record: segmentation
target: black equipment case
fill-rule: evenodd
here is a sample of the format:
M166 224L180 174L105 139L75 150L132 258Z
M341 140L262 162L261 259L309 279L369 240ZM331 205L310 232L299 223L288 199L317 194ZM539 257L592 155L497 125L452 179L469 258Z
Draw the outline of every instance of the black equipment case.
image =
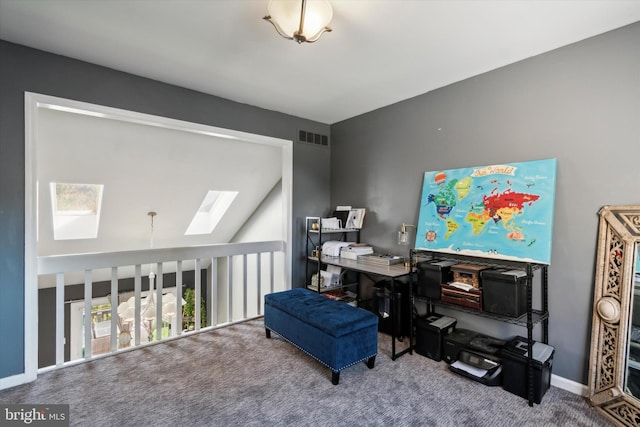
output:
M415 349L417 353L437 361L442 360L443 346L444 337L448 335L454 331L457 321L455 318L444 316L439 314L433 313L424 318L420 318L416 319L416 340Z
M453 273L451 269L451 265L455 265L455 261L424 261L417 264L418 272L415 294L420 297L425 297L433 299L440 299L440 285L444 283L450 283L453 279Z
M518 336L506 344L502 351L503 369L503 389L524 398L528 398L528 371L527 367L528 357L528 350L527 339L519 336ZM542 398L548 389L551 381L552 363L554 347L546 344L534 341L532 350L533 364L533 399L536 404L540 403Z
M483 299L484 311L511 317L519 317L527 312L527 301L526 274L524 270L494 269L488 269L481 272L483 287Z

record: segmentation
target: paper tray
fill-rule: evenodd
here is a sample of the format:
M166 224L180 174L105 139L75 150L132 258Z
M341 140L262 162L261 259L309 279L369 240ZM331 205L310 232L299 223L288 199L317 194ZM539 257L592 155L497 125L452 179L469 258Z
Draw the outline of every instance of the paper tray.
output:
M466 367L469 366L460 361L457 361L450 365L449 364L449 369L453 372L466 377L483 384L489 386L498 386L502 385L502 365L494 369L489 371L485 371L484 376L478 376Z
M357 257L357 261L363 263L379 265L392 265L401 263L405 262L403 257L385 254L381 254L373 253L375 254L361 255Z

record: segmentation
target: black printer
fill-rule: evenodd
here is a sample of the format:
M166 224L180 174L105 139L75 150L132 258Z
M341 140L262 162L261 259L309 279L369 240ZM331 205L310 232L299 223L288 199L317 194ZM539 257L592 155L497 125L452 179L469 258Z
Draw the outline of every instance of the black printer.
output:
M507 343L503 340L481 334L471 330L458 328L444 338L443 346L444 360L450 364L449 369L454 372L484 384L493 386L502 385L502 360L500 356L501 350Z

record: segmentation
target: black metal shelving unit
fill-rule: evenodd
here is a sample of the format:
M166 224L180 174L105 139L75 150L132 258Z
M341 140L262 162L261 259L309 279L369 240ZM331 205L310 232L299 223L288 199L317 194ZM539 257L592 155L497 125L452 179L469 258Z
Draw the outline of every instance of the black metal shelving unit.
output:
M413 297L427 302L430 311L433 311L435 306L445 307L450 309L521 326L527 328L528 358L527 362L528 376L528 405L533 407L534 399L533 344L533 329L538 325L542 325L542 342L548 345L548 321L549 317L548 302L548 265L535 263L503 260L466 256L419 249L411 249L410 254L411 265L415 267L418 256L433 260L450 260L460 262L465 262L492 267L503 268L507 267L520 269L526 272L527 311L521 317L515 318L470 309L460 306L422 297ZM532 296L534 275L535 271L540 271L541 300L539 309L534 309ZM413 273L410 280L415 280Z
M356 244L360 242L360 229L352 228L345 228L329 229L321 227L321 217L306 217L305 225L306 231L306 252L305 273L306 287L319 293L326 291L351 287L357 283L348 283L338 286L328 287L323 290L320 285L320 271L322 268L322 260L320 256L314 256L312 251L321 250L323 243L327 242L327 236L334 240L345 241L351 236L354 236ZM313 274L318 274L318 286L314 287L311 283ZM313 224L317 224L317 228L314 228Z

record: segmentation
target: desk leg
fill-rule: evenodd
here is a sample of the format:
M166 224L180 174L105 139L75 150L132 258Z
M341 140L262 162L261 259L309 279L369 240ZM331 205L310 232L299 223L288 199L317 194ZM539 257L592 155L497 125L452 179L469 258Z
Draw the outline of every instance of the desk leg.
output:
M390 309L391 321L391 328L392 350L392 360L396 360L396 353L395 349L396 339L395 332L396 334L396 296L395 279L391 278L391 305Z
M390 312L392 319L392 328L391 332L392 346L392 354L391 358L394 360L408 352L412 355L412 349L413 335L411 317L412 319L412 311L409 315L410 322L409 325L409 340L408 347L400 352L396 354L396 325L397 327L396 319L397 315L396 310L397 306L396 293L396 282L393 277L391 280L391 307ZM409 292L411 292L411 285L409 282ZM412 310L412 306L408 309ZM401 311L399 314L402 315ZM408 296L411 298L411 295Z
M408 311L409 309L409 354L413 354L413 332L414 302L412 284L412 278L411 276L408 284L409 304Z

